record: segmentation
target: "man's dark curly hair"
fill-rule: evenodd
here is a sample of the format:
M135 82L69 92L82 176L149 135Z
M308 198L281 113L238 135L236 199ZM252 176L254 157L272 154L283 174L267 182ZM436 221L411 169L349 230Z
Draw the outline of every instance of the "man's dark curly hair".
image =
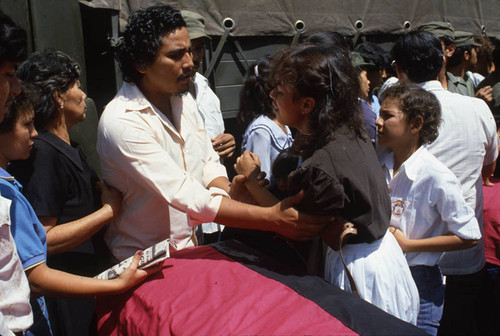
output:
M420 136L420 145L433 143L438 136L438 131L441 121L441 106L435 95L421 88L415 84L406 82L401 82L387 88L382 95L382 102L387 99L394 100L405 116L407 123L409 123L418 116L422 116L423 124L419 134Z
M443 55L441 41L431 33L423 31L411 31L398 39L392 49L392 55L397 64L407 75L410 81L415 83L419 83L431 80L436 80L439 73L443 65Z
M58 104L54 95L63 93L70 89L79 79L80 66L67 55L58 51L45 51L43 52L35 52L24 62L20 66L17 71L17 76L21 81L23 86L32 90L36 90L39 97L38 102L34 105L35 115L35 127L40 130L45 130L49 123L58 117L61 112Z
M384 49L380 46L372 42L363 42L355 47L355 51L359 52L363 58L365 62L374 64L377 69L383 69L390 65L390 60L389 53Z
M272 63L271 80L272 85L280 84L294 90L296 99L303 97L312 97L315 101L315 106L309 117L309 124L310 134L298 134L292 148L305 159L312 155L316 150L325 146L335 135L338 130L345 127L355 136L365 140L364 120L358 99L359 93L359 84L357 74L345 52L338 48L334 49L308 44L303 44L285 50L277 54Z
M240 103L239 107L238 120L244 124L248 124L255 118L260 115L264 115L271 119L276 118L269 95L270 91L269 85L268 83L269 69L271 57L267 56L259 60L251 65L247 73L243 87L240 92Z
M139 67L145 67L153 63L162 44L161 40L165 35L170 33L181 27L187 26L180 12L167 5L150 7L145 10L136 11L128 20L128 24L123 35L121 43L118 47L116 57L121 69L124 81L137 84L143 75L136 69Z
M26 32L15 24L7 15L0 11L0 66L4 61L19 62L25 59L27 55L27 45Z

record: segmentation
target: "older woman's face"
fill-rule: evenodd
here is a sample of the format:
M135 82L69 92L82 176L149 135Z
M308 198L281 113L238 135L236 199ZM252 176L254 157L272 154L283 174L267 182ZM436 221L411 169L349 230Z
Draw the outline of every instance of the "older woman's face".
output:
M67 91L62 94L63 104L63 109L65 116L67 124L71 126L85 120L86 114L86 105L85 100L87 96L80 88L80 82L76 81Z

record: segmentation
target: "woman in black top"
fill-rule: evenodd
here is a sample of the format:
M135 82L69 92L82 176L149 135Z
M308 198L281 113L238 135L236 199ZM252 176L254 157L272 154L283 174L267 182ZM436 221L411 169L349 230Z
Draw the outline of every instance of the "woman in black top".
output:
M35 107L35 125L39 133L28 160L13 162L8 171L19 180L24 187L23 192L32 205L36 213L47 232L47 263L50 267L72 273L87 276L95 276L109 264L103 242L91 238L117 215L121 206L121 196L118 191L98 181L96 173L86 160L78 145L70 140L69 131L72 126L85 119L85 94L80 88L78 65L65 54L58 52L33 53L28 60L19 67L18 76L23 84L38 92L40 97ZM92 299L53 299L47 301L51 323L55 335L88 335L91 323L94 305Z
M325 228L319 235L328 246L325 267L325 279L345 290L351 290L350 285L338 253L334 248L336 237L344 220L354 224L359 233L342 248L348 267L353 276L361 297L388 312L406 321L415 323L418 310L419 297L404 256L393 236L387 231L391 213L387 187L373 147L365 134L364 123L357 98L359 89L356 70L352 66L347 52L337 49L330 49L309 45L303 45L283 51L275 57L271 77L275 87L270 94L276 114L281 123L295 128L299 131L292 148L302 158L301 166L289 175L288 186L291 193L304 193L298 208L308 213L337 216L338 220ZM237 172L247 176L247 187L259 204L268 206L276 202L265 189L258 186L254 178L258 170L258 158L247 151L237 162Z

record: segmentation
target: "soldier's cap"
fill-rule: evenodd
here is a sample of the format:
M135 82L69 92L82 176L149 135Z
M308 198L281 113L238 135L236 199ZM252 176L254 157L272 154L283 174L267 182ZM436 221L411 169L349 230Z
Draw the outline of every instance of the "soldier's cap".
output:
M351 52L350 54L352 66L355 67L359 68L366 67L374 67L375 65L376 64L366 62L363 58L359 52Z
M475 46L479 47L482 45L479 43L475 42L473 34L468 32L462 31L456 31L455 34L455 43L456 47Z
M181 14L183 18L186 23L186 27L188 31L191 40L199 38L210 38L205 32L205 21L203 17L199 14L191 11L185 10L181 10Z
M447 22L437 21L433 21L431 22L425 23L421 25L418 29L422 31L430 32L438 38L440 39L444 37L448 37L452 39L455 39L455 32L453 27L451 23Z

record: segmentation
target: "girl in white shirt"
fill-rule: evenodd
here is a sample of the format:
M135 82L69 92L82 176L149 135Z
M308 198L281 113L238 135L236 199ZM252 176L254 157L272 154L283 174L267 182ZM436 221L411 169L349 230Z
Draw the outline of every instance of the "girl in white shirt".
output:
M417 325L431 335L436 335L442 313L444 298L444 287L441 273L438 264L443 252L469 248L476 244L481 235L473 210L466 205L458 180L448 168L427 151L426 144L431 143L437 138L441 115L439 102L434 95L413 84L401 83L388 88L382 96L383 101L377 121L379 144L389 147L393 151L382 157L381 162L389 188L392 212L390 228L405 254L420 295L420 308Z

